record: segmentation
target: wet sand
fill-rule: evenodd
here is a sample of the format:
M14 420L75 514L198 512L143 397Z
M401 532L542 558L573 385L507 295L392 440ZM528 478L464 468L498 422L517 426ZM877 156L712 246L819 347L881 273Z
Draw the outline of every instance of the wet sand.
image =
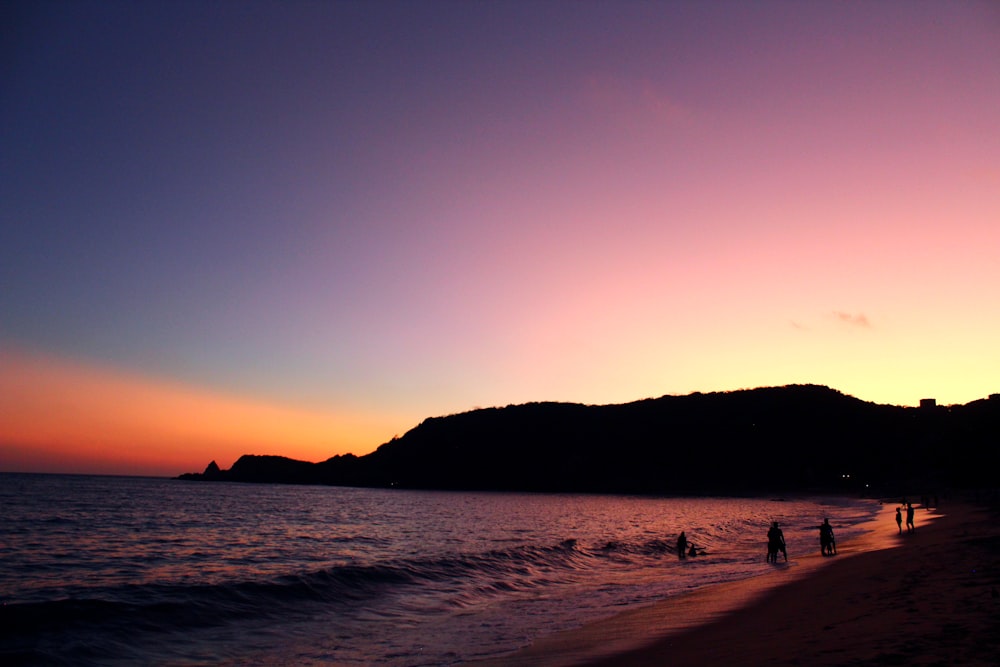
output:
M916 531L897 537L893 505L887 504L867 536L838 545L838 555L824 558L817 552L794 559L792 567L776 566L771 573L740 582L713 586L564 633L546 637L515 654L477 664L487 666L555 667L562 666L617 667L733 665L798 665L818 667L852 665L1000 665L1000 515L982 507L949 501L936 511L916 511Z

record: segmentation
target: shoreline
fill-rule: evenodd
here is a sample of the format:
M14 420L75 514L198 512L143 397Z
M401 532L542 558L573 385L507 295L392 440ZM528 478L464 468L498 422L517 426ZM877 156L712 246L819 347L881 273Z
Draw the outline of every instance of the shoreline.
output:
M710 586L577 628L541 638L513 654L470 663L481 667L534 666L642 667L655 665L754 664L842 665L847 664L1000 664L1000 599L993 596L1000 583L1000 532L987 508L949 501L939 511L917 508L915 533L896 535L893 503L885 504L875 520L864 524L867 533L838 545L838 556L822 557L817 544L809 545L813 552L791 560L793 567L777 567L772 571L749 579Z

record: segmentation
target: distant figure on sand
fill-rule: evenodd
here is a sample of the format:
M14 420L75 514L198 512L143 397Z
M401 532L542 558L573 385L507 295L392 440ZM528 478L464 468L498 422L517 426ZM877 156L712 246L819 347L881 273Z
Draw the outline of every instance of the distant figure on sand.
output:
M686 557L688 545L687 539L684 531L682 531L678 537L676 546L679 559L683 559Z
M777 563L777 555L780 550L784 556L784 559L787 563L787 551L783 533L777 521L773 521L767 533L768 545L767 562Z
M835 555L836 551L835 540L833 530L828 518L825 518L823 524L819 525L821 550L822 555Z
M902 534L902 522L901 507L896 508L895 520L897 524L898 530L898 534Z
M915 528L914 523L914 509L911 503L907 503L906 520L907 532L913 532Z

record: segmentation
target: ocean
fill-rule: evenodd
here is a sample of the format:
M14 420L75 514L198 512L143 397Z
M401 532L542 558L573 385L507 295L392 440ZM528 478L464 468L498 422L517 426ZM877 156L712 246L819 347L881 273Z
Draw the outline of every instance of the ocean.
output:
M776 567L765 562L765 533L772 519L781 522L789 549L790 568L798 555L818 552L818 524L828 516L840 541L862 532L858 526L878 513L878 501L840 498L666 498L596 495L443 492L308 486L199 483L153 478L0 474L0 664L11 665L449 665L510 653L540 637L704 586L759 575ZM680 561L673 548L681 529L706 555Z

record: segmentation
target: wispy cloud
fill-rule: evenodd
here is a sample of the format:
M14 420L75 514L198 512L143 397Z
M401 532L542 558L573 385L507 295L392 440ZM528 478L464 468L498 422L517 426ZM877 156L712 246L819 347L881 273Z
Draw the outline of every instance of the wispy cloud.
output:
M692 109L682 104L664 88L648 80L634 80L598 75L592 75L584 81L582 92L583 100L588 107L619 118L629 118L635 121L649 121L664 128L676 127L689 124L693 119Z
M834 311L834 316L841 322L848 325L864 328L873 328L867 316L863 313L855 314L839 311Z

